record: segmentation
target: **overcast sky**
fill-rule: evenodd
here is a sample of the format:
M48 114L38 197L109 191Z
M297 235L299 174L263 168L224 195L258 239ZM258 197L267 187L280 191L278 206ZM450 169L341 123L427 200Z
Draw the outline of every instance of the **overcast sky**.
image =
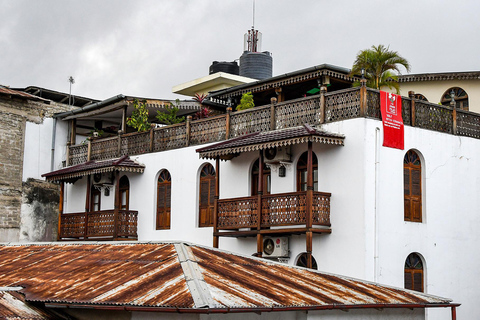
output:
M232 61L239 58L243 50L243 35L252 25L252 0L58 0L0 0L0 84L16 87L37 86L64 92L69 92L69 76L75 77L72 94L99 99L105 99L118 94L156 98L186 98L171 92L173 86L207 75L211 61ZM263 35L262 50L271 52L273 57L273 74L277 75L325 63L350 68L359 50L380 44L388 45L410 61L414 73L480 70L480 0L431 1L413 0L355 0L255 0L255 26Z

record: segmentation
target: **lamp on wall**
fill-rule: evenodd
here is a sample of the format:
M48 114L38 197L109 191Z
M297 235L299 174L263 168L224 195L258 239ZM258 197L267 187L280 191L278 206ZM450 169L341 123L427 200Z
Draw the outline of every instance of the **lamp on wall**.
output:
M286 169L284 165L281 165L279 168L279 177L285 177L286 175Z

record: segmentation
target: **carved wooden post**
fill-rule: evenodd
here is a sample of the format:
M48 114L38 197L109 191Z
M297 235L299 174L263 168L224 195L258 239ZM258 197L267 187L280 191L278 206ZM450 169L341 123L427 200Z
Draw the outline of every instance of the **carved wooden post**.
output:
M153 124L151 124L150 133L150 140L149 151L152 152L153 152L154 146L154 129L155 125Z
M456 104L454 95L454 91L452 89L451 95L452 101L451 99L450 106L451 106L453 111L452 114L452 132L455 136L457 133L457 117Z
M59 207L58 226L57 236L57 240L58 242L61 238L61 234L62 230L61 226L62 216L64 210L63 205L64 207L64 183L62 180L60 183L60 192Z
M117 233L118 217L121 204L120 185L120 175L119 171L115 171L115 189L114 210L114 217L113 236L113 240L116 240L117 236Z
M279 102L283 102L284 100L284 93L281 87L277 87L279 88L275 88L275 92L277 96L277 101Z
M270 113L270 130L274 130L276 129L276 125L275 108L275 104L277 103L277 99L274 97L271 98Z
M66 166L68 167L70 164L70 149L71 143L69 142L67 142L66 155Z
M313 174L313 148L312 143L310 140L308 143L307 174L307 181L306 204L306 225L307 229L306 234L306 240L307 262L307 267L312 269L312 261L311 257L312 253L312 231L311 231L313 219L312 213L313 199L313 191L314 187Z
M408 94L411 100L411 126L414 127L415 127L415 95L414 91L409 91Z
M120 157L121 157L121 136L123 132L124 131L120 130L118 131L117 140L117 156Z
M319 120L320 124L326 123L325 122L325 108L326 110L325 101L325 95L327 91L327 87L325 86L321 86L320 89L320 115Z
M230 127L231 123L230 120L232 109L231 107L227 107L226 112L227 110L226 117L226 129L225 140L228 140L230 137Z
M91 198L90 200L91 194L91 175L88 175L87 178L87 188L85 208L84 225L84 240L86 240L88 235L88 213L90 212L91 208L90 203L91 205Z
M364 117L366 113L367 105L367 96L366 79L362 79L361 81L360 79L361 84L360 91L360 117Z
M263 236L260 232L261 228L262 216L262 207L263 185L263 167L264 165L263 150L260 150L259 153L260 157L259 158L259 165L258 184L257 207L257 256L262 258L263 252Z
M72 119L70 122L70 130L71 128L70 137L70 143L71 145L75 145L76 143L76 119Z
M220 179L220 161L219 157L216 157L215 168L215 186L214 207L214 219L213 223L214 227L213 244L214 249L219 247L219 236L217 235L218 229L218 207Z
M91 144L92 138L90 137L88 138L87 139L87 161L90 161L91 159Z
M188 115L186 121L186 130L185 145L188 146L189 146L190 141L191 127L192 116L190 115Z

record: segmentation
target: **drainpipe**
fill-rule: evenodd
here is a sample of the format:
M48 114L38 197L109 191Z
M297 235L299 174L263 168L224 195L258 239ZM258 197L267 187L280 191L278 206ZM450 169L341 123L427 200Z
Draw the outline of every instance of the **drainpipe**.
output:
M377 215L378 215L377 209L378 203L378 194L377 196L378 188L378 169L379 159L380 137L380 128L376 126L375 131L375 165L374 200L374 282L378 282L378 223L378 219Z
M51 167L50 171L54 171L54 165L55 149L56 135L56 131L57 119L55 116L53 119L54 122L53 123L52 142L51 151Z

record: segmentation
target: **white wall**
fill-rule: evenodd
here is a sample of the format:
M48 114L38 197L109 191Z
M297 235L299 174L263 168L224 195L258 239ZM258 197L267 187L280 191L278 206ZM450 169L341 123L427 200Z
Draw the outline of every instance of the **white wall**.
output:
M480 313L480 306L475 302L478 298L480 260L477 253L480 242L477 232L480 228L479 208L480 180L480 140L455 136L417 128L405 127L405 150L382 147L383 131L380 121L369 119L354 119L323 125L324 130L345 134L345 147L315 144L314 151L319 161L319 191L331 192L331 234L313 235L313 253L320 270L396 286L403 287L403 270L406 257L413 252L418 252L425 260L426 293L452 298L463 305L458 310L459 318L471 318L471 315ZM201 165L209 161L200 160L194 147L143 155L133 158L146 165L144 174L128 174L131 188L130 209L139 211L138 228L139 240L182 240L211 246L213 241L212 228L198 228L198 182ZM403 216L403 157L409 149L419 150L424 160L422 166L424 198L423 205L424 218L422 223L405 222ZM220 164L220 198L248 196L250 192L250 169L258 154L251 152ZM156 180L161 169L168 169L172 178L171 230L155 230ZM281 178L272 171L272 193L295 191L296 160L308 148L304 144L293 147L293 165L287 169L286 177ZM227 238L221 237L220 248L250 255L256 251L256 238ZM72 186L67 189L69 193L67 211L75 212L84 210L86 185L85 178L76 182L74 197ZM297 256L305 250L305 236L290 236L290 264L294 264ZM429 311L432 319L450 319L449 312ZM109 203L102 198L102 209L113 209L113 191L109 201L111 208L105 206Z

